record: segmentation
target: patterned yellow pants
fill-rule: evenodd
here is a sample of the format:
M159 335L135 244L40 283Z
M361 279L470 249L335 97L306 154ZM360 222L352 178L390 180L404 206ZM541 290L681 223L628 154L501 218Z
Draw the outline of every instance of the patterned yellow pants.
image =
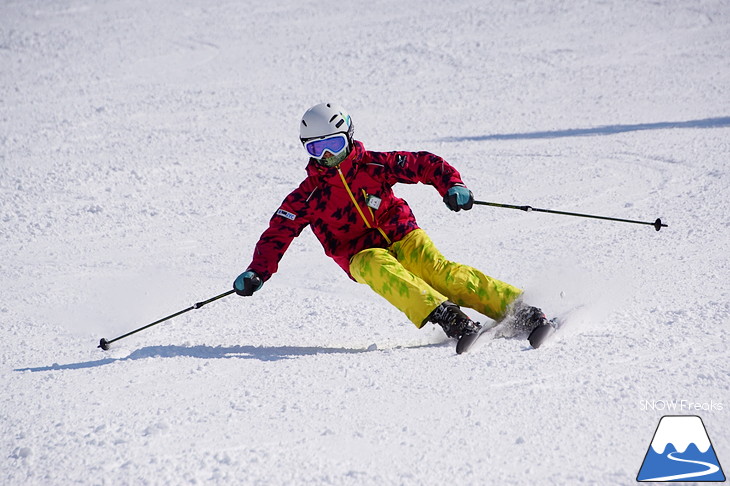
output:
M361 251L350 260L350 272L357 282L366 284L400 310L418 327L422 327L433 310L447 299L459 305L471 308L493 319L497 320L504 316L509 305L522 294L522 290L485 275L475 268L446 260L423 230L418 229L411 232L401 240L392 244L388 249L374 248Z

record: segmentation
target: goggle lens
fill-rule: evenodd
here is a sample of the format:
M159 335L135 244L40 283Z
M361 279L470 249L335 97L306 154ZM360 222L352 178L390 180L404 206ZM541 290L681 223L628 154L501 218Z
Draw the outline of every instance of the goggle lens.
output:
M332 137L321 139L313 140L305 142L305 148L310 155L315 158L321 158L325 151L330 151L333 155L337 155L347 147L347 137L343 134L339 134Z

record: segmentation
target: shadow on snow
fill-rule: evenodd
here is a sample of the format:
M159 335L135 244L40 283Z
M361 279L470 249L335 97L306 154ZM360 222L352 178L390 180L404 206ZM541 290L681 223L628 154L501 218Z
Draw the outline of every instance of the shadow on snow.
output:
M123 358L108 358L97 360L63 365L55 363L49 366L21 368L13 371L20 372L29 371L34 372L74 370L93 368L119 362L161 357L168 358L183 357L205 359L238 358L243 359L256 359L262 361L276 361L310 356L334 354L359 354L377 351L376 347L370 347L362 349L349 348L306 347L284 346L278 347L248 346L216 347L200 345L191 347L179 346L153 346L142 348ZM400 349L407 349L441 346L441 343L409 346L399 346Z
M605 136L637 131L671 129L694 128L717 128L730 127L730 117L718 117L705 119L673 122L664 122L640 124L614 125L601 126L592 128L580 128L550 131L544 131L508 134L496 134L476 136L447 137L439 139L439 141L451 142L472 141L513 140L546 139L587 136Z

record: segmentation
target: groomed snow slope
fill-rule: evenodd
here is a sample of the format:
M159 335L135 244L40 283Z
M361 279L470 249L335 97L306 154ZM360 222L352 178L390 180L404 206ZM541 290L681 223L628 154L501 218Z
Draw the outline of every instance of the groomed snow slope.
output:
M647 401L685 400L702 406L674 412L701 414L721 463L730 465L730 256L730 3L726 1L493 2L385 1L330 3L291 0L270 2L11 0L0 4L0 404L0 483L10 485L283 484L633 484L659 418L670 410L646 410ZM430 186L396 187L445 255L526 289L530 300L552 315L584 304L558 339L536 352L518 340L498 340L459 357L440 330L430 325L420 331L370 290L351 281L324 254L308 229L291 247L277 274L251 299L232 296L121 341L106 353L95 347L100 337L112 338L226 290L249 262L254 244L283 197L303 179L306 157L297 139L299 117L309 106L328 99L345 105L354 117L357 137L373 150L429 150L454 163L478 199L652 221L659 216L670 226L657 233L652 227L482 207L451 213Z

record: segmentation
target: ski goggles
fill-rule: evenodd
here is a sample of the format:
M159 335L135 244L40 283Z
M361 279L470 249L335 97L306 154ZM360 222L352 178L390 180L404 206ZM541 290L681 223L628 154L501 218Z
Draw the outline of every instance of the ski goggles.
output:
M323 154L327 151L334 155L338 155L348 147L348 140L346 134L342 133L338 133L321 139L312 139L304 141L304 146L310 156L318 159L322 158Z

